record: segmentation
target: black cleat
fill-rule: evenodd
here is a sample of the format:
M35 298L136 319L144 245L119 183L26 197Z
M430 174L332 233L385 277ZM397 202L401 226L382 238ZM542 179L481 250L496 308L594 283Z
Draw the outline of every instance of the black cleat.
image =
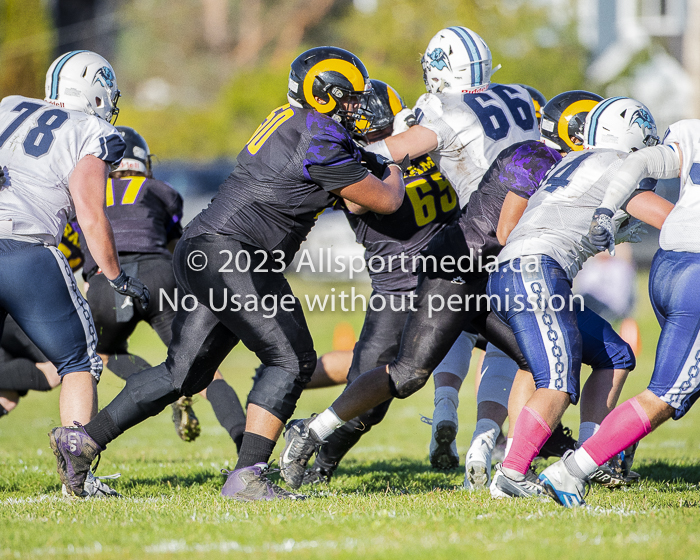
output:
M328 484L332 478L337 467L338 466L330 466L322 465L318 457L317 458L313 466L307 469L304 474L302 485Z
M308 462L313 455L324 442L308 427L314 417L305 419L293 420L287 424L284 436L286 443L280 457L280 472L283 479L294 489L299 488L302 484Z
M191 397L184 396L179 398L176 402L172 404L172 418L176 432L181 439L186 442L192 442L201 434L201 427L192 407L193 401Z
M575 450L576 441L572 436L571 428L565 427L560 423L555 428L550 437L540 450L538 457L544 459L554 457L560 458L569 450Z

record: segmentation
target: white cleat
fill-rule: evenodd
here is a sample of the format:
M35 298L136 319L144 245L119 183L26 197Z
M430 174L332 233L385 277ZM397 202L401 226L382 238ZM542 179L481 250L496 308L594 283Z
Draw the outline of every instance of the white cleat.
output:
M456 444L456 437L458 430L458 421L457 410L452 401L447 398L443 398L436 403L432 421L432 434L429 453L430 461L433 468L441 470L450 470L459 467L459 457Z
M509 474L505 474L501 462L495 466L495 473L489 488L492 498L500 499L502 498L525 497L539 496L543 494L544 490L540 482L532 472L530 471L525 475L511 471Z
M464 487L469 490L480 490L488 488L491 480L491 455L492 451L486 439L479 437L473 441L466 456L465 479Z
M590 486L588 482L571 474L566 467L563 459L549 466L541 473L539 477L542 483L546 494L563 506L569 508L585 505L584 499Z

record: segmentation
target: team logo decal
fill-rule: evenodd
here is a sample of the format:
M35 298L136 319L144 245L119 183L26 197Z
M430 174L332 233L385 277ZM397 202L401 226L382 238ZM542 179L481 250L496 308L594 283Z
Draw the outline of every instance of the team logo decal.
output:
M642 130L647 129L651 130L655 130L656 127L652 117L645 109L641 108L636 110L633 114L631 118L631 122L638 125Z
M445 68L451 69L450 67L449 60L445 52L441 48L437 48L432 51L426 54L430 60L430 66L434 67L438 70L442 70Z
M111 69L105 66L97 71L93 80L93 85L97 82L101 83L104 87L108 88L112 88L114 85L115 77Z

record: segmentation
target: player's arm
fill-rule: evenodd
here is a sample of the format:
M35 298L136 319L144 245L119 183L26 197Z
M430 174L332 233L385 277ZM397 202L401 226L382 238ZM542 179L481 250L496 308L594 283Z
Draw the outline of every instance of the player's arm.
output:
M682 166L682 155L679 145L674 143L670 146L663 145L646 148L632 153L627 157L618 171L610 182L600 206L613 212L620 208L625 201L632 195L640 181L645 178L662 179L670 179L680 177Z
M73 200L77 218L93 258L102 272L117 292L140 300L144 308L148 306L149 296L147 288L136 278L128 277L121 268L110 222L105 211L106 184L109 172L108 164L92 155L86 155L77 164L69 180L69 189Z
M669 213L673 210L674 205L670 202L651 191L646 191L635 196L627 203L626 212L632 216L648 224L657 229L661 229L664 222Z
M497 229L497 237L499 244L505 246L508 237L522 216L528 204L528 200L520 196L513 191L509 191L506 196L500 214Z
M114 279L119 276L121 269L111 226L105 210L105 189L110 167L103 161L92 155L86 155L78 163L70 177L69 184L69 189L74 202L77 219L84 234L89 249L97 264L108 279Z
M438 147L438 135L433 131L420 125L415 125L404 132L387 138L381 141L374 143L368 145L365 150L377 153L392 161L401 161L407 154L411 160L434 150Z
M345 205L349 212L356 215L366 214L369 210L367 208L353 202L347 199L343 199Z
M611 181L599 208L594 213L589 230L588 237L592 244L602 251L607 248L614 255L614 228L612 222L612 216L634 192L641 180L645 178L662 179L668 179L679 177L682 166L682 154L679 146L675 143L671 145L664 145L646 148L630 154L625 160ZM658 216L649 216L653 220L658 220ZM628 213L632 214L628 204Z
M370 173L358 182L332 191L335 194L354 204L354 208L360 207L366 211L371 211L381 214L390 214L398 210L402 204L405 192L405 187L403 179L403 172L400 166L392 164L388 168L389 174L382 180ZM351 212L355 213L349 206Z

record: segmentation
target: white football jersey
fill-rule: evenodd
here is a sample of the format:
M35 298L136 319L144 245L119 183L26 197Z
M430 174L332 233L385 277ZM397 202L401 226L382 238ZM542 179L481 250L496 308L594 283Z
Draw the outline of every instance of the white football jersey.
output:
M18 96L9 96L0 101L0 164L6 176L5 186L0 187L0 238L10 238L27 241L36 241L56 246L60 241L67 220L74 212L73 203L68 187L69 178L80 159L87 155L93 155L111 165L117 164L123 156L125 144L115 127L100 118L76 111L60 108L44 101Z
M592 149L570 153L548 172L537 191L530 199L522 217L509 236L506 245L499 255L499 263L530 255L547 255L556 260L572 281L587 259L599 252L590 242L587 236L594 212L600 205L610 180L622 164L628 153L607 149ZM629 216L620 209L613 218L617 226ZM638 190L653 190L655 182L643 181Z
M659 244L663 250L700 253L700 120L693 119L680 121L671 125L664 139L664 144L669 145L676 143L680 146L683 162L681 172L679 200L664 222L660 233Z
M438 146L430 155L444 176L449 180L459 197L461 208L466 204L487 170L502 150L515 143L528 140L540 140L540 134L531 97L525 89L517 85L491 84L485 92L458 95L454 94L424 94L418 100L414 109L418 124L436 133L438 137Z

